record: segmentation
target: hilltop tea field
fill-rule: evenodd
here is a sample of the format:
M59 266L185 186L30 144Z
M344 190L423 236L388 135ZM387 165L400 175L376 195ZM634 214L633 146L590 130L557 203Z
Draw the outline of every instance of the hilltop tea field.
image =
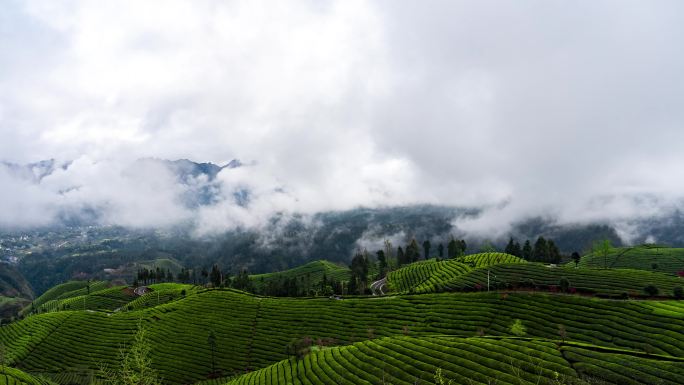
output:
M393 269L377 282L386 289L372 295L269 297L235 289L178 283L156 283L141 290L104 281L69 281L49 289L24 309L24 318L0 327L4 376L0 374L0 384L109 384L107 374L120 369L123 357L136 351L143 330L148 362L161 384L494 384L681 384L684 377L684 302L678 294L683 280L677 275L676 252L645 257L646 263L633 262L624 267L602 268L592 266L592 254L576 264L552 265L532 262L504 253L471 254L451 259L428 259ZM325 280L345 282L356 274L352 268L320 260L291 270L249 277L258 292L270 282L301 282L307 287L317 287ZM650 269L654 259L667 269ZM645 289L648 285L657 288L657 293Z

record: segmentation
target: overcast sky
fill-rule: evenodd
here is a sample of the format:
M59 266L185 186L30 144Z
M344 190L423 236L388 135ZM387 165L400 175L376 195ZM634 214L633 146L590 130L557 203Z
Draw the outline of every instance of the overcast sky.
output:
M74 161L75 166L36 185L0 172L2 224L49 221L51 208L85 202L94 206L112 205L113 223L152 226L193 216L175 205L175 192L166 185L169 179L155 169L133 175L123 170L140 157L185 158L222 164L236 157L251 165L248 170L219 176L225 183L246 185L259 193L250 211L223 203L201 214L214 226L253 223L277 210L309 212L367 206L425 203L491 207L490 214L461 227L486 233L523 216L547 214L568 222L652 216L673 209L684 195L684 3L680 1L396 1L173 1L0 0L0 159L20 163L52 158Z

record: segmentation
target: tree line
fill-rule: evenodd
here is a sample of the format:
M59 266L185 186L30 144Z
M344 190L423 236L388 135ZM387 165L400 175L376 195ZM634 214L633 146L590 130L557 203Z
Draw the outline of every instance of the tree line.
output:
M528 261L548 263L559 263L562 257L559 249L551 239L546 239L540 236L537 239L533 247L529 239L524 242L523 246L512 237L510 237L509 241L504 250L504 252L518 257Z

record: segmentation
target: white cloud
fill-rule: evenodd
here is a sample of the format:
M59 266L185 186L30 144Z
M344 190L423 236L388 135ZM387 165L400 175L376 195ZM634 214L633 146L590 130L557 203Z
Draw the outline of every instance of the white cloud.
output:
M684 160L678 145L683 142L684 55L677 50L684 27L682 5L677 1L572 3L556 1L493 2L325 1L124 1L109 2L33 0L6 4L0 19L0 117L0 158L21 163L50 158L76 161L73 167L36 185L2 177L4 222L44 223L63 208L105 207L107 221L136 226L192 221L208 231L239 225L257 225L275 212L307 213L356 207L429 203L494 207L489 214L459 226L472 231L503 232L506 224L528 215L552 215L565 223L657 215L679 205L684 187L678 167ZM163 170L123 171L135 159L148 156L172 159L181 158L222 163L234 158L257 162L245 170L227 170L219 174L227 199L193 213L176 201L184 193ZM248 209L234 204L229 194L241 185L254 191ZM81 188L60 195L60 187L75 185ZM655 197L645 204L641 196Z

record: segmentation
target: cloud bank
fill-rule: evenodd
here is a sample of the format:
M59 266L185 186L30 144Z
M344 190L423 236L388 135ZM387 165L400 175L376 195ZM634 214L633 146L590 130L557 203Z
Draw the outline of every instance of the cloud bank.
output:
M160 226L191 221L203 232L258 225L277 212L299 213L424 203L488 208L482 216L456 225L472 233L503 233L509 224L527 216L551 216L562 222L617 221L660 215L681 207L684 124L684 54L679 47L684 30L684 6L678 1L605 1L597 2L527 1L511 3L494 1L278 1L118 1L105 4L85 1L7 1L0 17L0 159L21 164L49 158L74 163L35 184L0 169L0 225L47 225L64 212L102 211L102 221L130 226ZM178 202L189 186L180 185L168 171L156 166L134 167L138 158L209 160L221 165L237 157L251 166L221 172L216 178L223 197L209 205L191 209ZM245 188L254 193L248 205L235 204L234 193Z

